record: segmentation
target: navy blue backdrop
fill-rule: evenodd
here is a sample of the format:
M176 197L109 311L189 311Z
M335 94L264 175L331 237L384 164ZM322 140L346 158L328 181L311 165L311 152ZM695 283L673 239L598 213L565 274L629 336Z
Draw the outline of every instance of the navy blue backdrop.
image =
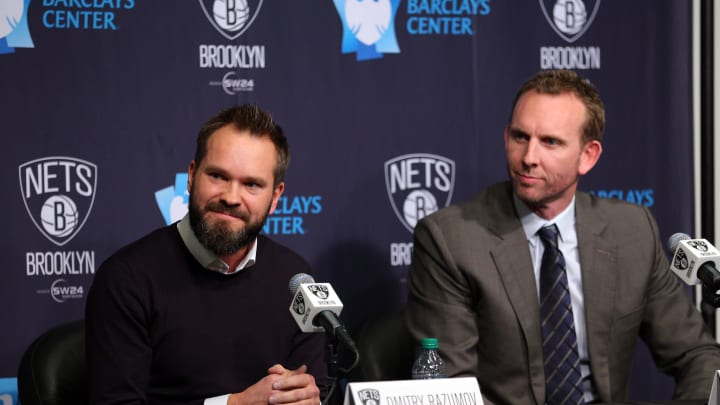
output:
M117 248L183 215L186 203L185 178L199 124L220 109L238 103L253 102L272 112L288 134L293 156L284 197L264 232L301 253L315 267L316 279L333 283L345 304L344 319L351 331L379 310L404 303L413 225L419 216L471 196L481 188L506 177L501 136L517 86L539 69L574 68L598 85L608 109L603 159L579 187L609 198L618 198L649 206L658 219L663 239L677 231L693 231L691 68L691 2L676 0L603 1L597 0L377 0L268 1L256 0L155 0L1 0L0 9L0 124L5 146L0 206L5 221L0 278L0 322L4 330L0 353L0 377L11 386L22 351L41 332L64 321L81 318L95 268ZM647 353L640 346L631 393L637 399L668 398L673 385L656 372Z

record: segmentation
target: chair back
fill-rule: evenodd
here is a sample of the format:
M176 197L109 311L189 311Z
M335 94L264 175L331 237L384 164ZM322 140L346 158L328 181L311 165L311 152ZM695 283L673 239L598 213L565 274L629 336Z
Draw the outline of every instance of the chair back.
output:
M389 310L367 320L360 329L357 338L357 343L360 354L360 361L358 365L356 377L360 380L365 381L392 380L411 379L411 368L414 361L414 351L413 342L405 324L404 308Z
M59 325L42 334L27 348L20 362L18 373L18 391L20 403L24 405L75 405L88 404L88 381L85 348L85 330L84 321L80 320Z

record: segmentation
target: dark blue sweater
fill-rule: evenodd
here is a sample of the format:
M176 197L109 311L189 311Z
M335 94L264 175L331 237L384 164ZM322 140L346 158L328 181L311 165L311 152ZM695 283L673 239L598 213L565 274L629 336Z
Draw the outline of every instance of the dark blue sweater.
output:
M242 391L265 376L269 367L277 362L291 369L306 363L320 388L326 383L326 368L323 355L324 336L320 334L302 334L288 311L291 298L287 285L294 273L309 272L309 265L297 254L263 236L258 237L257 264L229 276L204 269L185 247L176 227L172 225L158 230L123 248L103 263L96 275L88 296L86 311L87 345L91 404L201 404L205 398Z

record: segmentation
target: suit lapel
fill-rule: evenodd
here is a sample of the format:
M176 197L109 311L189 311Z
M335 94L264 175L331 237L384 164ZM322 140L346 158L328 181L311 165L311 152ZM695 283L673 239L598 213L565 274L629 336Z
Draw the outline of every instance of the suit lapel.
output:
M520 222L515 212L510 189L506 188L504 193L497 193L498 200L489 203L497 205L489 211L496 214L488 223L489 230L495 233L500 239L499 243L490 250L499 275L509 300L517 317L526 345L529 364L528 374L533 388L533 394L535 398L544 398L543 355L541 341L541 333L536 282L533 272L531 258L527 239Z
M615 294L617 250L615 243L604 236L604 231L607 224L605 218L599 215L591 209L591 201L588 195L577 193L576 198L576 227L583 286L583 290L586 320L586 329L588 349L593 377L598 393L603 398L610 398L609 355L608 351L609 345L610 328L612 323Z

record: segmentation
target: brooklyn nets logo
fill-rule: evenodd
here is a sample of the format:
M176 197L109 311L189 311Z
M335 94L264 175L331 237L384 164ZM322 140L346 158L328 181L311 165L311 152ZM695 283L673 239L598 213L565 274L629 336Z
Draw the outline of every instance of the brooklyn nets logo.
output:
M369 388L358 391L358 395L363 405L380 405L380 391L376 389Z
M325 300L329 297L329 290L327 286L322 285L310 284L312 285L308 285L308 289L316 296L320 299Z
M234 40L240 36L251 26L258 14L264 0L199 0L202 9L209 21L218 31L221 35L230 40Z
M709 249L708 245L702 240L689 240L688 242L687 240L688 247L689 246L696 250L700 252L707 252Z
M452 195L455 178L455 162L447 158L433 154L417 153L397 157L385 162L385 178L387 191L393 209L401 223L412 233L417 222L425 216L449 205Z
M292 308L294 312L300 315L303 315L306 311L306 307L304 302L304 298L302 294L303 293L298 293L292 303Z
M19 166L19 178L21 195L27 211L38 230L49 240L58 246L62 246L71 240L81 229L88 217L93 205L97 181L97 169L96 165L87 161L70 157L46 157L27 162Z
M548 22L558 35L569 43L573 42L580 38L589 27L596 16L600 4L600 0L539 0L543 12Z
M684 252L682 248L678 249L676 254L673 260L673 266L677 269L684 270L688 268L689 263L685 252Z

